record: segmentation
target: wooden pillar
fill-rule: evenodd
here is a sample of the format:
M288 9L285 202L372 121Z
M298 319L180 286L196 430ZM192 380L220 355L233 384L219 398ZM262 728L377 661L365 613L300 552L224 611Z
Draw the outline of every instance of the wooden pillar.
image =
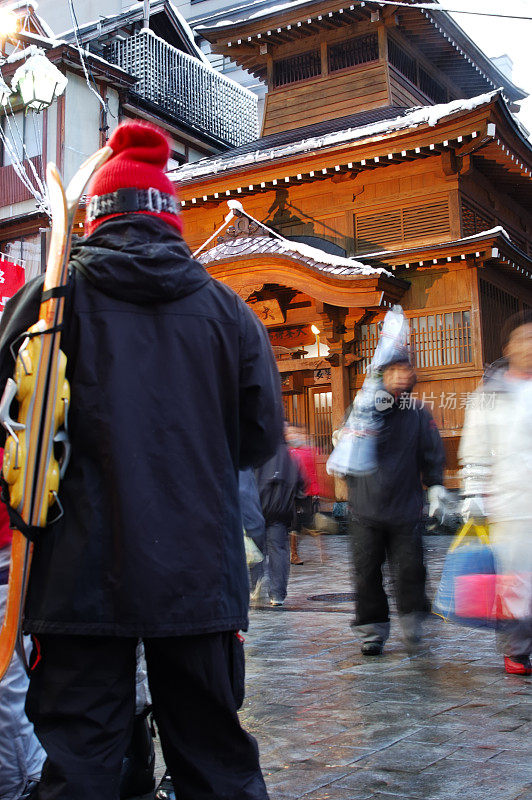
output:
M320 44L321 68L321 72L322 76L328 76L328 60L327 45L327 41L323 40Z
M56 164L60 173L63 174L64 164L64 153L65 131L65 96L63 93L57 100L57 122L56 145Z

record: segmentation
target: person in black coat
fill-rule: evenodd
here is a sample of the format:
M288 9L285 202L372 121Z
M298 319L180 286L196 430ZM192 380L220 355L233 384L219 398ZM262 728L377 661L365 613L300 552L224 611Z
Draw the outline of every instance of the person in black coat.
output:
M351 519L352 560L356 599L354 626L362 641L362 654L369 656L381 654L390 630L388 601L383 586L382 564L388 559L392 570L398 612L407 648L415 648L420 640L422 618L427 610L422 534L423 485L443 490L444 451L440 436L430 411L418 403L411 394L416 378L414 371L408 360L401 356L396 359L392 357L383 368L383 393L390 402L381 402L382 423L377 442L377 468L373 473L348 478Z
M275 455L263 465L255 470L255 474L264 519L266 527L263 549L265 560L251 568L251 600L259 603L262 585L265 575L265 565L267 560L268 592L271 606L282 606L286 597L290 566L290 557L288 527L292 522L294 515L296 498L304 496L305 482L296 460L292 457L284 440L279 443Z
M72 395L68 424L73 453L58 494L65 514L37 535L25 612L24 628L38 640L40 656L31 677L26 710L48 755L43 774L40 798L115 800L122 760L133 721L136 643L143 638L154 711L167 764L182 800L213 798L261 800L267 797L255 741L240 727L236 711L243 699L244 659L239 629L247 629L249 592L238 491L238 468L260 465L272 455L283 432L279 375L265 328L234 291L213 279L191 255L183 239L173 187L164 172L169 146L161 131L141 123L125 123L116 130L109 143L115 154L94 177L87 217L89 237L72 248L62 343ZM6 306L0 329L0 379L3 385L14 369L9 344L37 318L43 277L26 285Z

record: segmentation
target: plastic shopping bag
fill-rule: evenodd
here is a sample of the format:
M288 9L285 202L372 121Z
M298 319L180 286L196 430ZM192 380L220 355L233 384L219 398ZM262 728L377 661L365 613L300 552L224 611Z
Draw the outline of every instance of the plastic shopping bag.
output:
M495 602L497 578L493 553L489 541L488 529L484 526L468 521L456 536L446 556L439 586L433 604L433 612L447 621L453 621L474 627L490 627L494 625L496 617Z
M261 562L265 559L263 555L252 539L245 534L244 538L246 557L248 567Z

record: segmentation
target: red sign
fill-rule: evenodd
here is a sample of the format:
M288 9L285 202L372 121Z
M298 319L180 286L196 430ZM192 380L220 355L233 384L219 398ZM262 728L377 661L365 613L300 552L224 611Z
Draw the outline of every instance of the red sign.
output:
M6 260L0 260L0 315L4 310L6 302L23 286L25 281L25 271L23 267L13 262Z

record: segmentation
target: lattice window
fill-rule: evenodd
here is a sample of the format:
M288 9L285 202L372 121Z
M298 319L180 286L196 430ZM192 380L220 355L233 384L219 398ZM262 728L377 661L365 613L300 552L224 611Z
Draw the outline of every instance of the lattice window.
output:
M315 77L321 74L321 59L320 52L316 50L293 56L280 60L274 62L273 77L273 81L274 87L277 87Z
M421 369L470 363L472 359L471 324L470 311L458 311L415 317L409 319L410 327L411 347L414 357L416 367Z
M479 281L479 292L482 324L483 358L485 364L489 364L495 361L503 355L502 348L501 334L504 324L509 318L520 310L520 304L518 298L482 278Z
M472 348L470 311L455 311L417 316L409 318L410 332L410 342L415 368L426 369L472 363ZM357 364L357 374L365 373L376 350L382 323L374 323L360 326L359 337L357 343L357 354L362 358Z
M391 64L414 84L417 85L418 80L417 67L417 61L407 53L391 36L388 40L388 56Z
M355 214L355 248L357 253L369 252L411 240L429 238L450 233L449 207L447 200L429 205L398 209L391 211L368 214Z
M448 100L448 93L446 88L435 79L418 62L415 58L411 56L391 37L388 38L388 56L390 64L393 66L413 84L419 88L426 96L436 103L446 103Z
M322 392L316 392L313 397L314 431L313 440L313 445L320 454L327 454L331 452L332 446L331 440L332 434L332 391L324 391Z
M332 72L360 64L378 60L379 56L378 36L376 33L365 36L356 38L329 46L328 51L328 67L330 72Z
M420 65L419 70L419 87L424 94L436 103L446 103L448 99L447 90L426 71Z
M490 229L493 225L494 220L485 212L479 209L471 203L462 199L461 211L462 209L462 231L464 236L470 236Z

